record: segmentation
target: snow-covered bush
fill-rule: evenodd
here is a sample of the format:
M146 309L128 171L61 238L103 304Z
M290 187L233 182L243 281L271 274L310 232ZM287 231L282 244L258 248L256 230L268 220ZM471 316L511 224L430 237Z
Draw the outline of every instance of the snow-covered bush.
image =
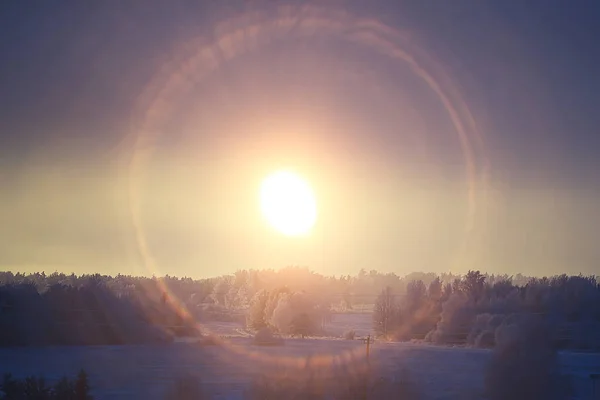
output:
M353 329L346 331L343 335L344 339L349 340L354 340L356 335L356 334L355 330L351 330Z
M315 304L305 293L284 293L279 298L279 300L269 320L269 324L281 333L307 335L315 333L318 331L320 321L322 316Z
M484 314L480 314L476 316L467 339L467 343L475 347L486 348L494 347L496 342L496 330L502 323L505 317L504 315L494 315L486 313Z
M442 306L442 311L439 322L437 324L435 329L431 331L426 335L425 340L428 341L441 344L456 341L468 334L472 323L475 317L475 313L473 308L472 301L466 296L461 293L453 293L447 301Z
M266 327L257 331L255 335L253 340L254 344L259 345L266 345L264 346L273 345L279 345L283 344L282 338L274 335L271 329Z
M489 323L492 317L491 314L486 313L484 314L478 314L475 318L471 327L471 329L467 338L467 344L474 345L476 340L483 332L488 330Z
M486 330L488 331L481 332L476 338L474 343L475 347L480 348L492 348L494 347L496 343L495 338L495 333L494 331Z
M269 320L269 324L273 327L279 332L284 334L289 333L291 324L296 312L293 307L290 294L283 294L279 299L277 304L274 309L272 314Z

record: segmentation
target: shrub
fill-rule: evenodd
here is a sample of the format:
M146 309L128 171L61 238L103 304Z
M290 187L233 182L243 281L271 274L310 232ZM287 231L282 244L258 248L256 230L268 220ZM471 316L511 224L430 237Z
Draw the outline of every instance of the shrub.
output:
M291 334L298 335L302 336L302 338L309 335L316 330L314 326L314 322L307 313L302 313L295 316L291 321L289 331Z
M473 321L475 317L471 300L466 296L460 293L453 293L450 297L442 306L442 313L435 329L431 331L427 334L425 340L440 344L459 342L463 340L470 330Z
M344 339L349 340L354 340L356 335L356 334L355 330L347 330L343 335Z
M496 342L496 331L502 324L506 316L497 314L495 315L485 313L483 314L478 314L475 319L470 332L467 338L467 343L476 347L483 348L491 348L495 346Z
M256 332L254 339L254 344L259 345L283 345L283 340L279 337L275 336L272 331L268 328L263 328Z
M486 314L479 314L476 316L468 336L467 337L467 343L471 345L476 345L476 342L480 335L488 329L489 323L493 315L485 313Z
M488 327L494 331L501 325L503 321L505 316L502 314L494 314L488 322Z
M269 318L269 325L281 333L285 334L290 333L304 336L314 334L318 332L319 322L325 315L326 310L322 310L306 293L297 292L295 293L281 293L278 298L277 302Z
M495 345L495 332L491 331L484 331L476 338L475 343L474 343L476 347L481 348L493 348Z

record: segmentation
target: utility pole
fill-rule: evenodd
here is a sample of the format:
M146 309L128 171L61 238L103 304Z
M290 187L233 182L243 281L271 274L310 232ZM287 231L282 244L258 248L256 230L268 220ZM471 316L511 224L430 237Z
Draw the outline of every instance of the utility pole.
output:
M364 339L362 340L366 342L366 353L367 369L370 370L370 363L369 358L370 352L371 336L369 335ZM362 389L361 398L364 400L368 399L369 378L370 378L369 374L367 374L364 381L364 386Z

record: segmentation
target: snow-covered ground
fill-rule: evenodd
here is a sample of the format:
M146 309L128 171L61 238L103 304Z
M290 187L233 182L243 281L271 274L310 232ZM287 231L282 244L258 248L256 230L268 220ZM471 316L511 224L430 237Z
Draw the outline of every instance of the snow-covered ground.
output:
M353 354L364 357L365 345L359 340L349 341L329 338L287 339L284 346L268 347L256 347L237 325L220 323L206 326L219 335L231 335L223 346L200 346L188 343L181 343L159 346L122 346L22 348L0 349L0 373L9 372L18 377L34 374L43 375L50 381L65 375L74 376L81 367L88 371L96 399L162 399L167 388L179 375L188 374L200 377L208 389L215 394L215 398L239 399L255 373L287 363L304 364L308 356L318 356L326 360L340 360L343 355ZM372 347L371 358L391 373L398 369L406 369L427 399L482 399L484 369L491 355L488 350L440 347L407 343L390 343L376 342ZM591 399L591 384L588 374L600 372L600 355L563 353L561 359L564 371L573 377L580 399ZM341 332L354 328L359 335L368 334L370 326L370 315L349 314L338 318L327 326L328 332Z

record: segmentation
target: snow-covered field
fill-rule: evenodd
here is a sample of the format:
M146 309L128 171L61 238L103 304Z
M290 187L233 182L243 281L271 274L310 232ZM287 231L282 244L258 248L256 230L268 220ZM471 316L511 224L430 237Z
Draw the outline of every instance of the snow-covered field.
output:
M199 346L185 342L160 346L123 346L23 348L0 349L0 372L11 372L18 377L34 374L43 375L51 381L63 375L74 375L81 367L88 371L96 399L162 399L167 388L175 378L184 374L198 375L217 399L239 399L255 373L288 362L305 363L307 357L318 355L327 361L353 352L360 357L364 355L364 345L360 340L350 341L335 339L287 339L284 346L256 347L235 324L211 324L208 328L221 335L231 335L224 346ZM398 369L406 369L427 399L473 399L482 398L484 370L491 353L487 350L439 347L421 344L376 342L372 348L372 359L391 373ZM573 377L580 399L592 399L589 373L600 373L600 355L563 353L561 359L564 371ZM353 327L360 336L369 333L370 315L340 315L327 327L330 332L342 332Z

